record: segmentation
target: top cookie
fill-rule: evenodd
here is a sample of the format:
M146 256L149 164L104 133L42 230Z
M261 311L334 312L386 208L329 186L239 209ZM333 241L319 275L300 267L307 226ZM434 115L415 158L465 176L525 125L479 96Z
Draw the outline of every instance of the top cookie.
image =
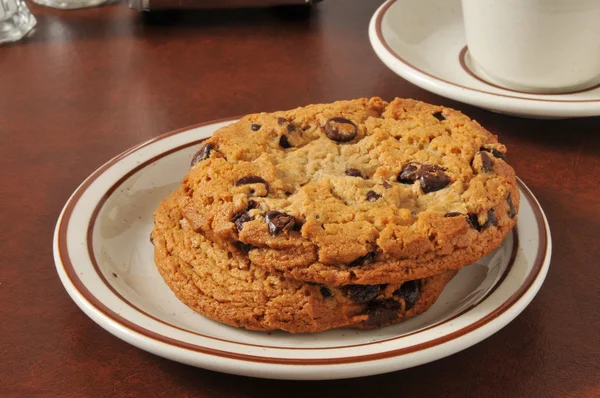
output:
M505 160L506 149L495 136L458 111L407 99L396 99L389 104L378 97L310 106L289 111L249 115L218 131L203 144L192 160L192 168L181 185L188 198L182 210L193 228L215 241L235 247L248 255L253 263L281 271L297 279L333 285L387 283L426 277L469 264L496 248L515 223L519 200L514 171Z

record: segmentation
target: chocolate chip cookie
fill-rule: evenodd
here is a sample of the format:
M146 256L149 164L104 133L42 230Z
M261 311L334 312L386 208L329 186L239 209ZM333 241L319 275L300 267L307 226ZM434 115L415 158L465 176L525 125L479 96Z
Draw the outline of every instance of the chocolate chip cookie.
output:
M210 318L233 326L256 330L268 330L279 329L291 332L317 332L333 328L346 327L365 329L375 328L402 321L426 310L436 301L445 285L456 273L450 272L430 278L397 284L330 286L308 283L286 278L280 273L253 266L245 254L225 249L192 230L189 223L183 216L180 205L184 196L181 191L177 191L159 205L154 215L155 225L152 235L157 267L165 281L180 300L195 311Z
M249 258L254 264L299 280L331 285L400 283L407 280L422 279L470 264L496 248L515 224L519 206L519 194L514 171L505 158L506 149L493 134L458 111L413 100L396 99L388 103L377 97L310 106L289 111L253 114L219 130L199 148L182 186L185 196L181 211L193 229L213 241Z

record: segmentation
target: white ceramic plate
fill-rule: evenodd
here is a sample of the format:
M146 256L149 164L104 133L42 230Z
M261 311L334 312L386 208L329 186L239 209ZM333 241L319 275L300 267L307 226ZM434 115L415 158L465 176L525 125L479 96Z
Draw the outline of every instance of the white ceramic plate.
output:
M508 90L487 82L485 76L476 74L470 61L465 39L460 0L387 0L372 17L369 28L370 41L377 55L392 71L421 88L452 99L498 112L527 117L550 118L560 118L594 116L600 115L600 85L588 89L566 94L541 95Z
M212 370L257 377L291 379L326 379L354 377L388 372L418 365L458 352L493 334L517 316L533 298L541 286L549 267L551 248L550 234L545 217L536 200L524 184L519 183L522 197L518 226L495 252L461 271L448 285L436 304L427 312L404 323L372 331L336 330L315 334L295 335L282 332L264 333L247 331L216 323L193 312L177 300L162 280L153 263L153 247L148 239L153 225L152 213L162 199L178 186L200 141L230 121L201 125L167 134L130 149L105 164L84 181L67 202L57 223L54 239L54 255L58 273L65 288L77 305L101 327L134 346L169 359Z

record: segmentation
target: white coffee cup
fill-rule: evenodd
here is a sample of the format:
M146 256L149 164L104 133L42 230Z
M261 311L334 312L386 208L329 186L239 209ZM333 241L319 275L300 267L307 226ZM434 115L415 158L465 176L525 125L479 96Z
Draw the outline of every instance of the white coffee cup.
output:
M471 64L475 73L497 85L518 91L541 93L556 93L576 91L600 83L600 0L462 0L466 36Z

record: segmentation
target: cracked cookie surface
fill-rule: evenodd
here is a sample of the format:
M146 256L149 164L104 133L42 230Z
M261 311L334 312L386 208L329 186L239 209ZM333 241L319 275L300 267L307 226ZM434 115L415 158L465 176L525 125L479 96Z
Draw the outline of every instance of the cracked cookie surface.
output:
M514 170L506 161L506 149L494 135L458 111L413 100L397 99L388 103L376 97L311 106L288 111L253 114L219 130L200 147L182 184L185 195L182 212L191 227L211 240L247 256L254 264L299 280L331 285L395 283L432 276L470 264L496 248L515 224L519 205L519 197Z
M154 214L155 227L152 233L157 268L165 281L179 299L196 312L223 323L253 330L268 330L279 329L291 332L316 332L334 328L345 327L371 329L402 321L427 310L438 298L447 282L455 275L453 271L430 278L397 284L329 286L303 282L284 277L281 273L254 266L245 255L228 250L207 239L200 233L194 232L183 215L180 206L185 196L180 191L176 191L163 201Z

